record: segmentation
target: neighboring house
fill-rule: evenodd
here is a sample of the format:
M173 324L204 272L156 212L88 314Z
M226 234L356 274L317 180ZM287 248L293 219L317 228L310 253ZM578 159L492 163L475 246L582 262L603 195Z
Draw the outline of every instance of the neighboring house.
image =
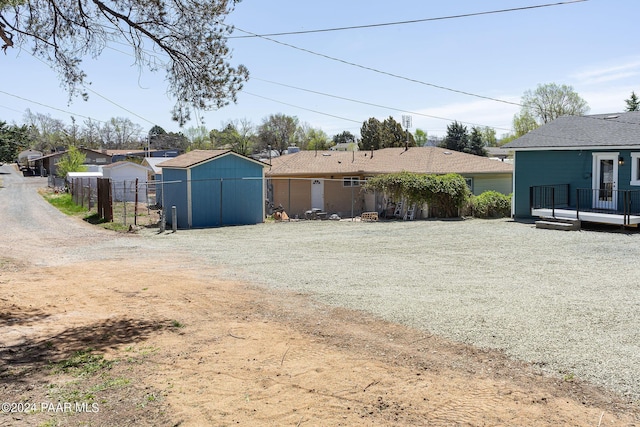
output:
M162 176L162 168L157 165L164 162L169 160L165 158L145 157L141 164L149 169L148 176L148 180L152 181L153 180L161 180Z
M151 170L150 168L133 162L123 161L102 166L102 173L104 178L110 178L112 189L112 197L113 201L127 201L131 202L136 201L147 202L147 186L148 174Z
M43 153L36 150L29 149L23 151L18 154L17 161L21 169L26 169L34 167L34 160L38 158L42 157Z
M56 175L57 165L65 154L66 155L67 151L61 151L42 156L34 160L38 174L42 176ZM106 165L111 163L111 157L102 152L80 147L76 149L85 155L84 165L88 166L93 165Z
M579 116L563 116L534 130L503 147L515 152L513 215L517 218L551 217L627 225L640 223L640 112Z
M338 143L328 149L331 151L359 151L358 144L354 142L350 142L352 143Z
M272 165L266 174L270 182L268 187L269 201L275 206L282 205L290 217L303 217L306 211L315 208L342 216L356 216L368 211L381 212L386 209L386 204L382 199L382 195L361 191L361 185L366 179L380 174L397 173L403 171L426 174L437 174L458 173L465 178L472 192L476 195L488 190L493 190L505 194L512 193L512 165L508 163L436 147L410 147L408 148L388 148L372 151L305 151L272 159Z
M158 166L162 168L164 205L167 224L172 225L172 207L176 206L177 228L199 228L229 225L249 225L263 222L265 217L265 201L264 168L268 165L228 150L193 150L175 158L162 162Z
M179 149L165 149L161 150L153 149L148 150L146 149L104 149L101 151L111 157L111 161L115 163L116 162L125 160L128 158L135 157L142 158L151 157L168 158L176 157L181 154Z
M503 161L512 161L512 153L502 147L486 147L487 156L492 159L495 159Z

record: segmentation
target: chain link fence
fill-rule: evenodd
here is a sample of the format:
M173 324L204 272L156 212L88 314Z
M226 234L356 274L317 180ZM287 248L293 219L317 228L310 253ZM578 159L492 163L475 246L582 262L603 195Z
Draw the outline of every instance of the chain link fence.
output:
M393 200L379 192L364 189L365 180L359 177L346 177L338 179L322 178L268 178L263 181L259 179L216 179L185 181L169 181L113 180L105 178L75 178L67 182L59 178L49 177L49 187L67 190L73 195L73 202L95 212L103 221L112 222L122 228L133 226L157 226L163 229L166 222L172 224L173 207L167 204L177 205L176 213L179 222L189 215L192 227L256 223L255 212L264 212L264 219L278 213L286 212L288 218L293 220L316 219L356 219L376 213L375 218L385 219L419 219L436 215L426 206L409 206L401 200ZM256 194L264 194L263 206L256 206ZM188 191L196 189L192 200L188 200ZM186 207L191 202L193 212L187 212ZM101 180L108 184L99 190ZM165 203L165 199L172 201Z
M124 180L110 180L105 178L89 177L73 178L68 180L53 176L48 176L48 186L56 191L70 193L75 204L88 209L89 215L94 214L104 221L113 223L124 228L131 226L158 226L161 217L160 206L157 200L156 189L159 185L154 181L142 181L138 179ZM99 189L101 180L108 181L105 192L104 186Z

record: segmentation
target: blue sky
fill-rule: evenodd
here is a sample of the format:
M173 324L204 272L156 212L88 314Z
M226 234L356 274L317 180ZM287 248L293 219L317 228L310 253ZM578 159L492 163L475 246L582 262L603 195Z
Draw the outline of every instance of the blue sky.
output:
M358 135L362 123L372 116L382 120L390 116L400 122L404 114L412 117L412 132L418 127L431 135L443 135L452 120L495 128L498 136L510 131L513 116L520 108L515 105L440 89L433 85L518 104L523 93L543 83L570 84L588 103L593 114L622 111L632 90L640 94L640 53L636 33L640 4L637 0L591 0L562 5L495 14L350 30L269 37L292 47L261 38L233 38L228 41L233 53L232 64L244 64L252 74L235 104L216 111L201 112L186 127L204 124L208 129L219 128L228 120L248 119L256 126L271 114L280 113L293 116L331 136L346 130ZM169 115L174 102L167 94L164 75L138 69L123 45L114 45L97 59L86 58L83 63L92 83L89 102L75 99L71 105L54 72L27 52L11 48L0 60L3 78L0 84L0 121L22 123L26 109L68 121L72 115L81 123L85 117L105 121L112 117L127 117L147 130L156 123L168 131L181 131ZM374 0L330 0L320 1L269 0L243 0L226 20L237 28L233 36L297 31L376 24L450 16L555 3L562 0L451 0L447 1L411 0L396 3Z

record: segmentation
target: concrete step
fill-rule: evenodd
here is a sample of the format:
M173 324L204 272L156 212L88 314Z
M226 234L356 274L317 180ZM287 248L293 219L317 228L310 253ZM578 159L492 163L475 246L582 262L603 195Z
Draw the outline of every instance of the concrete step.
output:
M578 220L569 219L551 218L540 220L535 222L536 228L558 230L569 231L580 230L582 221Z

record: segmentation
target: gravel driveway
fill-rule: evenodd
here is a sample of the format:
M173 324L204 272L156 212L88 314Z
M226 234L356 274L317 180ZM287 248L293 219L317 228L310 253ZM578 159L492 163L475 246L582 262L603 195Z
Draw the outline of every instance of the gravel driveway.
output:
M258 285L308 293L324 303L361 310L466 343L500 349L518 359L528 361L553 374L584 379L611 388L637 401L640 397L640 274L637 265L640 252L640 234L587 231L567 232L534 229L532 225L503 220L430 221L365 223L345 221L292 222L157 234L157 230L144 230L140 236L117 235L88 226L63 216L34 193L44 180L18 177L7 164L0 168L5 185L0 194L0 249L5 257L13 251L30 251L35 265L54 265L83 260L137 256L150 257L169 252L192 255L194 262L220 266L227 277L252 281ZM44 242L37 232L43 227L50 229Z

